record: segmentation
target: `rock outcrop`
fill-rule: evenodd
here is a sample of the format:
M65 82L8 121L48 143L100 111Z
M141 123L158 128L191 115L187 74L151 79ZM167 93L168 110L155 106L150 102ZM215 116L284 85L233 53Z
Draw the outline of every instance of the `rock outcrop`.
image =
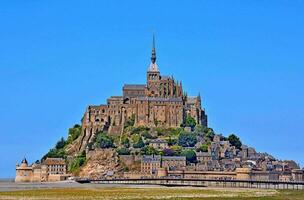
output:
M111 176L111 177L116 176L121 176L123 172L123 168L120 164L118 156L115 150L109 149L98 149L93 151L89 151L87 154L87 161L84 167L81 168L80 173L79 172L80 177L89 177L93 179L105 178Z

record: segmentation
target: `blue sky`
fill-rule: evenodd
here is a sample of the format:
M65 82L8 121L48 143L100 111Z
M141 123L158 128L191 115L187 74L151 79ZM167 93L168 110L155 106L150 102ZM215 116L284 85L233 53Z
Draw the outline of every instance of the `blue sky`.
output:
M14 177L15 173L14 169L16 162L20 162L24 155L32 162L38 159L52 147L60 137L67 135L67 129L80 121L87 105L105 103L108 96L121 94L122 84L127 83L145 83L146 70L150 60L152 33L156 33L157 61L162 74L174 75L176 79L182 80L184 88L191 95L197 95L200 91L209 119L209 123L217 132L225 135L236 133L244 143L254 147L261 152L267 152L281 159L294 159L304 165L303 145L304 97L303 89L304 59L304 2L300 0L238 1L167 1L156 0L150 1L0 1L0 137L0 150L1 154L0 169L0 177Z

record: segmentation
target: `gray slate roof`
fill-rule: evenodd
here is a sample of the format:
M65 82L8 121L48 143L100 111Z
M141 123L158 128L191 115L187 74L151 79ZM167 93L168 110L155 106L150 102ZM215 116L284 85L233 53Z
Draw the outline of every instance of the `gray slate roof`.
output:
M153 97L138 97L137 99L141 101L156 101L171 102L182 102L182 98L169 98Z
M146 85L144 84L126 84L122 87L125 89L145 89Z
M174 161L175 160L182 161L186 161L186 157L184 156L163 156L162 159L164 161L168 161L169 160Z

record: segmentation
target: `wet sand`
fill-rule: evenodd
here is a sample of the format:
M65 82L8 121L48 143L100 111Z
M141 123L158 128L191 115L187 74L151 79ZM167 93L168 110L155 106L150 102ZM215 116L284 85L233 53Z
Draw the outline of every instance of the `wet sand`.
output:
M25 183L5 182L0 182L0 192L9 191L31 190L40 189L45 189L66 188L86 188L90 189L107 188L118 188L122 187L127 188L167 188L163 186L153 185L130 185L110 184L80 184L76 182L69 182L65 181L67 182L58 182L38 183Z

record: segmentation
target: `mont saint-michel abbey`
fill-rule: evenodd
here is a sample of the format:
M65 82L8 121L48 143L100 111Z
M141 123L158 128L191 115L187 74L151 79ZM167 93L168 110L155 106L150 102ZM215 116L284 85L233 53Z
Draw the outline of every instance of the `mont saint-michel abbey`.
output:
M183 91L182 82L176 81L173 77L161 75L159 68L156 61L156 54L155 41L153 36L153 42L151 62L147 70L146 77L147 79L146 84L125 84L122 89L122 96L112 96L107 99L107 104L95 106L91 105L87 109L82 120L83 130L87 133L84 135L91 135L102 130L111 133L120 133L123 129L125 121L129 118L133 117L135 121L134 126L145 126L154 127L158 126L171 127L179 127L185 120L187 115L188 115L195 119L197 123L207 127L207 117L204 110L201 105L201 99L200 95L193 97L187 96L185 92Z

